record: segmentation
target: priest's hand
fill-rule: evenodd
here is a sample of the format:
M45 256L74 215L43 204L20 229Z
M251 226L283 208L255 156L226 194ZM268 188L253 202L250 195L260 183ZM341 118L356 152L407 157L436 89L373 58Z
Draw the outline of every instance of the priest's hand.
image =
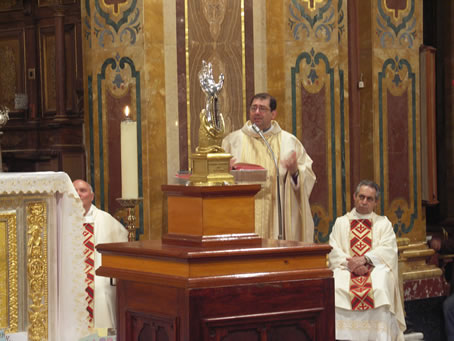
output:
M442 244L441 238L434 236L429 242L429 247L435 250L436 251L440 251Z
M354 273L356 269L357 268L366 264L366 258L363 256L354 256L350 258L347 258L347 266L349 271Z
M230 170L234 169L234 165L236 164L236 159L237 158L233 157L230 159Z
M370 269L369 267L365 265L362 265L358 267L352 272L356 275L359 276L363 276L369 273Z
M290 174L291 175L295 175L298 170L298 166L296 152L294 151L292 151L286 159L281 160L281 164L287 169Z

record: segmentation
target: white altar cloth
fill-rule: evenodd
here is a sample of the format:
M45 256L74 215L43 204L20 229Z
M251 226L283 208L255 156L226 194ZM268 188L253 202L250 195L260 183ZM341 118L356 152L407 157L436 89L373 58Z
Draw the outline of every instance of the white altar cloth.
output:
M87 314L85 310L85 293L83 253L83 237L82 233L83 219L83 211L82 203L68 175L63 172L31 172L29 173L0 173L0 212L11 212L17 216L18 243L17 247L25 260L31 259L28 254L34 246L30 229L28 213L21 202L26 204L34 200L42 200L47 208L47 234L44 239L47 249L47 298L43 297L42 303L47 300L47 341L76 340L88 334L87 323ZM19 314L18 331L27 331L30 336L30 315L33 310L32 300L29 292L26 297L20 297L21 292L19 289ZM24 286L31 290L29 270L22 270L18 286ZM40 330L37 333L46 333Z

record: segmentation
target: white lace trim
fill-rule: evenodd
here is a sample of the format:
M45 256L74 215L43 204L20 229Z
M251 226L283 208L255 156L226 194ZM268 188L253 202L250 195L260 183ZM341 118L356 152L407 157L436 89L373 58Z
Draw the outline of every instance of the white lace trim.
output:
M16 173L0 172L0 194L29 194L40 193L53 194L57 192L66 194L75 198L79 198L70 178L65 172L40 172Z

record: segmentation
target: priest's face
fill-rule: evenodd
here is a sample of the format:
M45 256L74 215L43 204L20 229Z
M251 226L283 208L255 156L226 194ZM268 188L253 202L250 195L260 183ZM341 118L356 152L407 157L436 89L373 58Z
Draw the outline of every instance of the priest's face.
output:
M251 103L250 110L250 121L258 126L262 131L269 129L271 125L271 121L275 119L277 112L276 110L271 111L270 106L270 99L268 98L265 99L257 98Z
M376 195L376 191L374 188L367 186L361 186L359 192L354 194L353 198L354 198L355 207L357 212L361 214L367 214L372 212L375 208L377 201Z
M74 180L73 184L78 194L82 201L84 209L86 214L90 208L92 202L94 198L94 193L93 193L90 185L86 182L82 180Z

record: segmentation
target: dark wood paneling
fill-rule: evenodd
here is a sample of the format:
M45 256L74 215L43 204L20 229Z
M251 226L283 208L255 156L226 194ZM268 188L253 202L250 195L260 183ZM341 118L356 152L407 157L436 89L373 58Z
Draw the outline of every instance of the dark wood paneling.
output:
M25 84L24 80L25 76L24 55L24 31L21 27L16 29L0 31L0 64L2 68L0 75L0 105L5 105L10 109L12 117L15 117L15 94L21 93L25 93Z
M5 80L7 84L1 84L0 105L7 105L11 111L9 120L3 129L4 133L2 140L3 162L9 171L66 171L71 177L85 178L85 149L83 143L83 106L81 33L80 24L80 0L67 0L56 6L54 1L45 4L30 0L17 1L14 5L6 8L0 6L0 61L3 68L6 64L1 56L6 55L10 56L11 66L2 71L0 78L0 84ZM16 93L25 93L28 97L28 108L19 110L14 109L14 98ZM66 66L58 72L63 81L60 85L60 96L56 90L56 65ZM56 31L62 36L59 58L56 53ZM63 109L56 118L56 102L63 100Z
M119 280L117 290L119 325L119 340L145 340L145 335L159 341L159 333L168 340L202 340L206 341L233 340L334 340L334 323L333 278L287 281L263 282L252 284L198 288L194 289L166 287L158 284L149 284Z

